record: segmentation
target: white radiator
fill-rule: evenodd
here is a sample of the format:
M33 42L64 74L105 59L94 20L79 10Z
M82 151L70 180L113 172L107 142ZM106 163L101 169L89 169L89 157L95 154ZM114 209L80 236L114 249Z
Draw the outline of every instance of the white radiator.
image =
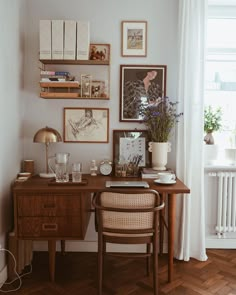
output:
M223 172L209 173L209 176L213 176L217 177L217 215L217 219L215 228L218 238L227 238L227 233L236 232L236 172L231 172L221 171Z

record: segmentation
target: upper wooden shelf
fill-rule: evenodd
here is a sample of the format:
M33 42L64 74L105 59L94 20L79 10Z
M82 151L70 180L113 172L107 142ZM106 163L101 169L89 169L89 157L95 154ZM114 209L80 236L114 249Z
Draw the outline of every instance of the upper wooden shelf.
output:
M75 65L109 65L110 63L110 61L106 60L42 60L41 58L40 62L44 64L54 64Z

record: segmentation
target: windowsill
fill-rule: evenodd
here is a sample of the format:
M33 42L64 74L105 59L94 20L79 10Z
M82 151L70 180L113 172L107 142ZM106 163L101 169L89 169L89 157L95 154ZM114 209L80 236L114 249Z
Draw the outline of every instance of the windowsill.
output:
M236 170L236 163L232 164L230 163L222 162L218 161L220 162L215 161L215 163L209 164L205 164L204 167L205 170L220 170L218 169L225 170Z

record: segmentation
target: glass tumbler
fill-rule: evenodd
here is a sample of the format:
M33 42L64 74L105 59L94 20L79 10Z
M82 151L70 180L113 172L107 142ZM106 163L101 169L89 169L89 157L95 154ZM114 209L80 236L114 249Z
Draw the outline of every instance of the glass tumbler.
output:
M73 163L72 166L72 182L82 182L82 163L78 162L77 163Z

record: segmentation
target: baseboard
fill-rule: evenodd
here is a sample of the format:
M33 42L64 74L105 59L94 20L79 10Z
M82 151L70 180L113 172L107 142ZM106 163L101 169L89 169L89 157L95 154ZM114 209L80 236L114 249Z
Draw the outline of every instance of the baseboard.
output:
M97 252L97 241L87 241L81 240L83 241L66 241L66 251L69 252ZM107 248L108 253L109 252L141 252L145 251L145 247L142 245L121 245L109 244ZM48 243L45 241L34 241L33 251L48 251ZM168 245L164 242L163 253L167 253L168 249ZM57 241L57 251L61 251L60 245L60 241Z
M0 275L0 289L6 281L7 279L7 265L1 270Z
M223 238L219 239L215 237L207 237L206 240L206 248L209 249L236 249L236 239L228 238Z

